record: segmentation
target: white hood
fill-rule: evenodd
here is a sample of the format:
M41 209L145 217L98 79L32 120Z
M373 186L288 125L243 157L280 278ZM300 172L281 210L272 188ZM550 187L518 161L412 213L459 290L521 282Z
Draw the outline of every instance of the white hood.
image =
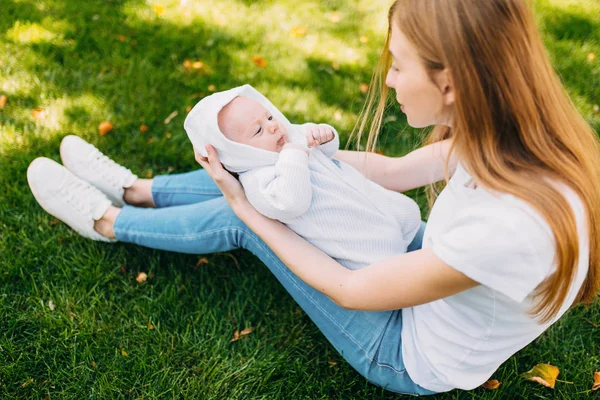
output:
M210 144L216 149L220 160L226 169L232 172L239 173L258 167L274 165L278 159L279 153L253 147L231 141L220 131L218 124L218 114L220 110L237 96L243 96L257 101L274 116L286 131L291 142L307 144L299 125L292 125L284 115L264 96L250 85L246 84L226 91L215 93L200 100L188 114L184 123L185 130L196 151L206 157L205 145Z

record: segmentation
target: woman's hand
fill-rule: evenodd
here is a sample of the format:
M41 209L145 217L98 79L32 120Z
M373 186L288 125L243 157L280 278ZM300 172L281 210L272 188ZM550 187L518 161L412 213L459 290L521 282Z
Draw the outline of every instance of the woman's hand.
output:
M194 149L195 157L196 161L206 170L208 174L218 186L227 201L235 211L238 206L246 205L249 204L241 184L231 173L224 169L218 158L216 150L210 145L206 145L205 147L209 157L204 157Z

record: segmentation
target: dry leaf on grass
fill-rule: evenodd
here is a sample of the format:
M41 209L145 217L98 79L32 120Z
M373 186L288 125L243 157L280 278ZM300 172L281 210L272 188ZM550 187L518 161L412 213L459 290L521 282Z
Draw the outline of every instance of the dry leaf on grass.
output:
M199 257L197 264L196 262L196 267L198 267L202 265L210 263L206 257L201 257L200 259Z
M587 57L588 61L592 62L593 61L595 60L595 54L591 53L589 53Z
M142 272L141 272L136 275L136 280L138 283L142 283L146 281L148 277L146 273Z
M230 342L233 342L238 340L245 336L246 336L253 332L255 328L251 327L250 327L242 330L241 332L238 330L237 329L234 333L234 335Z
M8 98L6 95L0 95L0 109L3 109L5 106L7 102Z
M37 120L41 120L45 119L47 115L46 111L40 108L35 108L37 109L32 110L32 114L33 118Z
M252 58L252 62L257 66L260 68L265 68L267 65L267 61L261 56L253 56Z
M600 372L596 371L595 371L593 375L594 381L592 388L593 391L600 389Z
M559 368L555 366L548 364L544 364L542 363L535 366L528 372L522 374L523 378L536 382L542 385L553 389L555 386L556 379L560 372Z
M143 133L148 131L148 126L146 124L142 124L139 129L140 129L140 132Z
M486 389L490 390L494 390L498 388L501 384L502 383L497 380L493 379L494 380L489 380L485 382L482 386L483 387Z
M216 86L212 84L207 87L208 91L213 92L216 90Z
M113 128L113 126L111 122L107 121L104 121L100 123L98 127L98 131L101 136L103 136L110 132Z

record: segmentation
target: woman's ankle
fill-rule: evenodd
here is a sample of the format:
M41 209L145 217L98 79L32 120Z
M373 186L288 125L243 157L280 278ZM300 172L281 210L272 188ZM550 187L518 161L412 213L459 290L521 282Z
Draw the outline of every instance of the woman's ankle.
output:
M96 220L94 224L94 228L97 232L106 237L112 239L116 238L114 230L114 224L118 215L121 211L121 209L110 205L106 212L100 219Z
M152 191L152 187L153 179L137 179L131 187L125 188L123 198L127 204L139 207L152 208L156 207L153 200Z

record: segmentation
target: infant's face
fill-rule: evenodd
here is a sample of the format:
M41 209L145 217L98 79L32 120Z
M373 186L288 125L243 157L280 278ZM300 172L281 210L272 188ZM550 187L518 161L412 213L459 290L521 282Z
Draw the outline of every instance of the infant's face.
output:
M235 142L274 152L280 152L286 141L283 131L278 121L259 103L249 98L240 96L235 98L220 111L218 115L218 120L219 128L228 139Z

